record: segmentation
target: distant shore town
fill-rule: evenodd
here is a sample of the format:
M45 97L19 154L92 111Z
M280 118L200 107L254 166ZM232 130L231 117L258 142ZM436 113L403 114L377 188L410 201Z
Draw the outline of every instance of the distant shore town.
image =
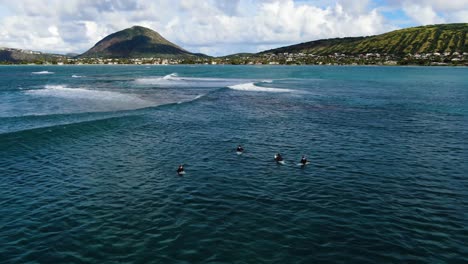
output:
M169 58L156 57L138 58L79 58L56 54L50 54L27 50L8 48L0 48L0 51L7 51L19 53L27 55L43 55L47 58L30 61L25 60L17 62L3 61L0 60L0 64L6 65L17 64L40 65L87 65L91 64L102 65L116 65L120 64L141 65L168 65L185 64L238 65L410 65L433 66L468 66L468 52L450 52L438 53L440 52L408 54L402 56L389 54L370 53L354 55L339 53L335 53L331 55L318 55L306 53L281 53L275 54L271 53L240 55L232 55L224 57L199 57Z

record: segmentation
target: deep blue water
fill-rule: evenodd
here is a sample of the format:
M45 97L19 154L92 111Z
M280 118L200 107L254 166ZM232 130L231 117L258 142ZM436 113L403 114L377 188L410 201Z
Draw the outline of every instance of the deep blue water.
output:
M4 66L0 71L0 263L38 263L176 263L437 263L466 263L468 259L468 68L409 67L186 66ZM287 161L283 166L275 164L272 156L279 151ZM303 154L312 162L303 169L297 165ZM179 164L186 164L186 174L180 178L175 171ZM243 155L237 156L234 148L241 143L246 150Z

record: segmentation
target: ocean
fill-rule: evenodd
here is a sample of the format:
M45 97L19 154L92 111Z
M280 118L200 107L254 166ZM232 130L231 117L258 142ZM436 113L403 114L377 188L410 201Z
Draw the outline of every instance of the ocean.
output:
M400 263L466 263L468 259L468 69L459 67L243 66L204 65L143 66L1 66L0 74L0 263L7 263ZM276 164L272 158L280 152L285 161L284 165ZM303 154L311 163L305 167L297 166ZM178 177L176 169L184 163L186 174ZM240 144L246 149L242 155L237 155L235 149Z

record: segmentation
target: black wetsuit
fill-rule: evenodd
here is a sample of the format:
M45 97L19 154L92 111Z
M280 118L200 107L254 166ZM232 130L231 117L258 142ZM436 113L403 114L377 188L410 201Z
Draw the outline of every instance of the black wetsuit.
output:
M278 163L279 161L283 161L283 159L281 155L279 154L277 154L275 158L275 159Z
M177 170L177 174L178 172L179 174L184 171L184 169L181 165Z
M307 159L306 158L302 158L300 162L301 164L306 165L307 161Z

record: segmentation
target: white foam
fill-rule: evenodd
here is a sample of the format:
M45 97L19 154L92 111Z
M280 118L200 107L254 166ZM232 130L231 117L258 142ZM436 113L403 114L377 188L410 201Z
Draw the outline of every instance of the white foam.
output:
M176 74L178 73L172 73L166 76L158 77L153 77L139 78L134 81L137 85L151 85L159 87L214 87L224 87L230 85L238 84L247 81L239 79L217 78L193 77L181 77Z
M46 71L41 71L37 72L32 72L32 74L40 75L47 74L54 74L54 72Z
M57 97L69 99L82 99L98 101L116 102L127 103L137 106L146 107L152 104L148 101L144 100L134 95L110 91L93 90L81 88L70 88L63 85L46 85L44 89L30 90L26 93L38 96L42 96Z
M150 78L140 78L135 80L135 81L137 84L148 85L161 85L170 84L172 80L177 80L177 74L175 73L173 73L162 77Z
M229 86L227 87L234 90L246 91L261 92L290 92L294 91L290 89L278 88L263 87L255 85L255 83L251 82L247 83L245 83Z
M177 80L177 73L172 73L163 77L162 78L162 79L167 80Z
M74 78L81 78L85 76L82 76L73 74L71 77Z

